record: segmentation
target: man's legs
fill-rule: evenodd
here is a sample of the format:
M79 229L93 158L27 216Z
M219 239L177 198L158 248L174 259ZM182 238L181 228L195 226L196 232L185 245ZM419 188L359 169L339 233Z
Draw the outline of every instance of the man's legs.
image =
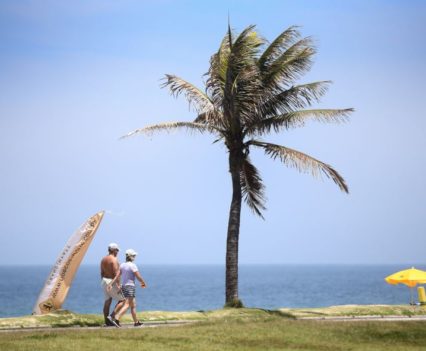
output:
M111 296L110 298L106 299L104 303L103 311L105 323L108 325L109 325L109 322L107 318L109 314L110 307L112 300Z
M117 312L121 309L124 304L125 300L120 288L116 285L112 286L108 286L109 281L103 278L102 284L104 291L105 298L104 311L104 316L107 325L116 325L116 323L111 323L109 316L114 320ZM118 301L115 306L112 313L109 314L112 298Z

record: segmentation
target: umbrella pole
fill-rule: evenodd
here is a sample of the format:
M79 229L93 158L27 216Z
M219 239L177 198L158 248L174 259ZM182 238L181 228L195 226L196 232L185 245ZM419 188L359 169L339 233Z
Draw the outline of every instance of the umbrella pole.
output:
M410 305L414 305L413 294L413 287L410 287Z

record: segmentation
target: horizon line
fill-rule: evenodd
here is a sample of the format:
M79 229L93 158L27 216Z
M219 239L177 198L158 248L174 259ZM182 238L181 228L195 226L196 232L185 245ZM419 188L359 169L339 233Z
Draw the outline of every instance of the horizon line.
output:
M239 263L239 266L243 266L256 265L260 266L275 265L318 265L343 265L341 266L358 265L363 266L368 265L372 266L377 265L394 265L415 266L419 265L422 266L426 265L426 262L417 262L413 263L401 262L392 263L378 262L373 263L369 262L348 262L344 263L340 262L311 262L307 263L301 262L275 262L270 263ZM226 265L223 263L160 263L135 263L144 266L155 266L153 265L161 266L159 265L168 266L224 266ZM24 266L54 266L55 263L15 263L0 263L0 267L5 266L9 267ZM83 263L79 266L95 266L99 265L99 263Z

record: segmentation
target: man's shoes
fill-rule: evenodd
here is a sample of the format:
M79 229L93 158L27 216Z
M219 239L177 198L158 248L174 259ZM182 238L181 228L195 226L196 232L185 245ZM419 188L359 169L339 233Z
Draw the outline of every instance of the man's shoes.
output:
M135 324L134 322L134 327L138 327L143 325L144 324L139 321L138 320Z
M116 325L117 323L119 327L121 327L120 322L118 319L113 318L113 319L116 323Z
M118 324L117 322L112 316L108 316L107 318L110 323L112 323L112 325L118 328L120 328L119 322Z
M111 322L110 321L107 317L105 320L105 326L108 327L114 326L115 325Z

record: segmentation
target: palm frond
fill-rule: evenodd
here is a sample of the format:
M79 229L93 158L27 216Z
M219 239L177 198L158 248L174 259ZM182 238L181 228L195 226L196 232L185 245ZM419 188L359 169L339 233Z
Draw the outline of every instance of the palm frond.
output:
M233 102L234 112L237 114L241 124L245 125L254 123L259 117L263 115L261 108L263 106L265 97L261 80L259 78L259 74L257 66L253 65L249 68L246 68L243 73L237 76L234 82L235 93Z
M266 209L265 205L264 186L261 178L258 171L254 165L250 161L247 156L243 162L242 168L240 174L240 179L242 191L243 196L245 201L251 210L258 215L264 219L261 211Z
M246 76L250 74L252 64L256 53L255 51L258 46L258 42L252 39L255 37L252 35L255 26L251 25L241 32L241 34L237 37L230 50L227 64L224 89L224 93L228 98L228 99L235 95L238 88L236 80L240 74L246 75Z
M265 50L259 59L258 62L259 67L264 71L265 67L282 55L285 50L289 48L300 36L300 32L297 30L298 26L291 26L279 35Z
M215 109L200 113L194 120L193 122L196 123L207 124L213 127L215 127L222 130L226 130L227 128L226 124L224 120L223 114L219 111Z
M177 97L181 94L184 94L189 103L198 113L202 113L213 109L214 107L213 103L208 96L192 84L179 77L172 75L166 74L165 82L162 85L162 87L169 87L170 91L173 96Z
M228 19L228 33L227 31L229 45L232 50L233 39L232 36L231 24L230 26L229 16Z
M311 38L307 37L308 38L301 39L289 48L266 68L263 73L263 83L265 87L270 90L279 89L283 86L290 86L295 80L299 78L309 70L313 62L312 58L316 51Z
M279 113L285 113L294 111L296 109L305 108L309 106L314 102L319 102L321 97L326 93L331 82L332 81L319 81L311 83L293 86L292 87L272 96L268 101L266 101L263 107L264 118L268 116L275 115Z
M258 36L254 30L255 26L249 26L235 39L229 57L224 90L225 99L224 100L224 114L229 118L233 118L230 122L234 127L240 125L246 121L251 119L257 115L254 110L260 105L259 101L263 95L261 76L256 62L259 52L259 48L264 44L264 40Z
M121 139L127 138L135 135L142 134L151 135L155 132L160 131L164 131L169 132L175 129L185 129L191 131L196 131L201 133L206 132L210 132L220 134L221 132L220 130L214 127L207 125L199 123L189 122L167 122L148 126L143 128L137 129L125 135L120 138Z
M206 81L206 91L211 97L211 99L216 108L217 109L221 109L224 96L225 82L230 50L231 50L231 44L232 36L228 34L224 36L224 37L219 48L218 52L213 55L210 60L210 64L209 71L204 75L208 77Z
M287 166L296 168L300 173L310 173L315 177L319 177L323 174L332 179L339 187L342 191L347 193L349 192L348 187L340 174L329 165L322 162L308 155L293 149L279 145L252 140L247 143L264 149L265 153L273 159L279 158Z
M250 25L242 31L238 37L236 38L231 51L234 55L238 57L243 58L247 55L254 57L258 52L258 47L265 45L265 40L261 38L255 30L256 26L254 25Z
M246 128L245 135L262 135L270 132L273 128L274 132L278 132L282 129L289 129L304 126L306 121L309 119L313 119L320 122L327 123L343 123L347 121L350 113L354 111L353 107L346 109L317 109L303 110L285 113L284 114L264 119L252 124Z

